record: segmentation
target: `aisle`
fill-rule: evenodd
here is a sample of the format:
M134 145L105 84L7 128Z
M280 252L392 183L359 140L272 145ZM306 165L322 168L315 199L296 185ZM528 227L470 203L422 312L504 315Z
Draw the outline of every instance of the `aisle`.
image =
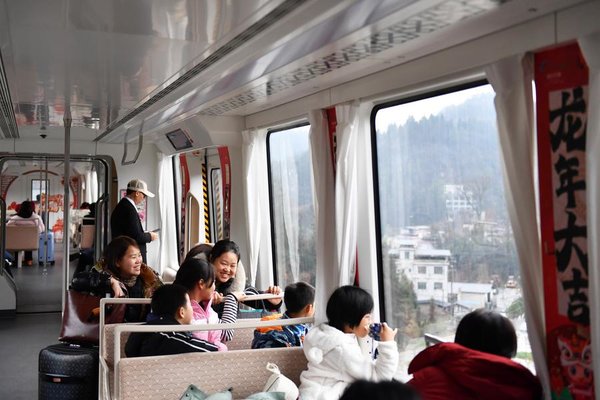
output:
M15 267L11 268L17 287L17 313L60 312L62 299L63 259L63 254L62 243L56 243L55 250L55 264L44 267L37 264L37 252L33 252L34 258L34 264L31 266L23 266L19 269ZM76 258L70 265L70 270L73 271L77 264Z

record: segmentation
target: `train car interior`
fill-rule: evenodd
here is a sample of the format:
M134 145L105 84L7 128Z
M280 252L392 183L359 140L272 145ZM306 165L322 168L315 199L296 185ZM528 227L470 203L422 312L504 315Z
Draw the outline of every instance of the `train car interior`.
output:
M172 281L189 248L231 237L239 246L246 282L260 289L304 280L317 287L315 321L325 321L325 305L331 292L343 283L362 287L374 297L373 319L396 326L400 363L395 378L408 381L407 364L428 344L451 340L461 316L483 306L512 319L520 347L514 359L538 375L548 400L559 380L567 390L581 384L587 400L593 398L593 382L568 378L568 368L549 369L551 347L545 348L550 318L544 310L543 257L561 252L539 249L549 209L536 202L544 188L536 173L521 168L539 162L532 139L517 134L535 130L534 106L543 84L533 78L534 62L551 50L578 45L582 50L559 57L558 65L575 53L589 71L587 192L590 209L598 201L594 177L597 121L600 1L594 0L62 0L0 0L0 211L4 222L0 237L4 261L0 266L0 398L31 398L38 394L38 352L57 341L67 292L74 274L97 263L111 239L110 216L132 179L142 179L155 195L137 206L143 230L157 232L158 239L147 244L147 262L167 283ZM587 341L600 339L600 323L592 317L599 304L596 249L597 211L588 211L589 267L585 265L585 300ZM16 230L8 223L25 201L31 201L44 224L44 232ZM600 366L600 356L591 351L585 372ZM515 87L531 95L528 103L519 103Z

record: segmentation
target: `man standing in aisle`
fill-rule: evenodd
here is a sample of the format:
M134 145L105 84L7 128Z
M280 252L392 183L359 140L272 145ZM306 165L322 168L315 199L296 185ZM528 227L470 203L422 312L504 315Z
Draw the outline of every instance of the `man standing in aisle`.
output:
M154 197L153 193L149 191L145 181L138 179L132 179L127 186L126 196L122 198L113 211L111 215L111 229L112 239L122 235L130 237L138 243L143 260L145 264L147 263L146 254L146 244L157 239L159 235L155 232L144 232L136 206L144 201L146 197Z

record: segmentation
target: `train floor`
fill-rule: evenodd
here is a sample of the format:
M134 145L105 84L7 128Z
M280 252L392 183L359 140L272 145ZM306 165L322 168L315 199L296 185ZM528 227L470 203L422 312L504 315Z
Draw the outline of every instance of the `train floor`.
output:
M38 398L38 357L39 351L48 345L58 343L58 336L61 324L61 313L57 312L50 313L37 313L17 314L14 319L6 319L0 320L0 399L29 400Z
M17 315L13 318L0 320L0 399L36 399L38 395L38 357L39 351L49 345L57 343L61 325L61 312L63 269L63 254L61 243L57 243L55 251L55 265L43 267L37 264L37 253L34 251L34 265L20 268L12 267L11 270L17 286ZM78 260L71 254L70 271L74 271Z

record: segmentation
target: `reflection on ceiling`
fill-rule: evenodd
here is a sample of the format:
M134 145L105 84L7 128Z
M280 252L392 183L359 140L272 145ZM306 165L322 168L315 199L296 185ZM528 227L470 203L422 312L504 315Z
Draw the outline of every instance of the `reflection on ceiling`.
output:
M166 84L176 80L192 66L213 53L225 42L263 17L279 5L282 0L245 0L241 2L210 0L20 0L0 2L0 45L8 84L0 93L10 93L12 100L0 98L0 111L12 103L16 125L42 128L62 125L65 105L69 105L74 125L102 130L125 115ZM0 126L5 137L14 134L3 121L3 112L0 116Z
M74 138L121 143L127 130L168 128L176 121L198 114L209 116L247 115L407 61L507 27L588 0L205 0L17 0L0 2L0 130L5 138L42 136L59 138L66 106L70 108Z

